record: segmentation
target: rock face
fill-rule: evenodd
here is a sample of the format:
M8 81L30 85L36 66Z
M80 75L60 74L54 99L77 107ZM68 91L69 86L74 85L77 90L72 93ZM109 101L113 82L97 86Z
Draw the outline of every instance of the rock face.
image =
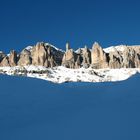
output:
M10 66L9 61L9 60L8 56L5 56L2 61L1 60L0 66L5 67L9 67Z
M18 65L17 64L17 55L16 51L12 50L10 53L9 58L9 63L11 67Z
M86 45L83 49L79 49L79 53L81 57L81 66L85 68L88 68L91 64L91 52L87 47Z
M109 53L109 67L113 69L120 68L122 67L123 59L119 52L117 51L118 50L114 48L113 50L115 51Z
M19 58L18 65L21 66L27 66L32 64L31 54L30 51L29 51L25 49L20 53Z
M37 43L35 47L34 46L31 53L32 59L32 65L39 66L44 66L49 67L46 65L46 61L48 54L47 56L47 51L44 45L44 43Z
M130 48L126 47L123 53L123 67L128 68L132 68L139 67L140 65L139 53L138 55L135 50L132 48Z
M0 64L1 62L6 55L1 51L0 52Z
M75 53L73 49L70 49L70 46L67 42L66 47L66 51L63 57L62 61L62 65L68 68L75 68L75 62L76 64L76 68L78 64L79 66L80 64L79 63L79 59L81 59L77 57L79 56ZM78 58L78 60L76 59ZM78 62L76 62L77 60Z
M71 49L69 43L66 44L66 50L65 52L57 48L52 45L47 43L39 42L34 46L30 46L26 48L18 54L17 55L16 51L12 50L9 55L5 55L1 50L0 53L0 66L3 67L7 67L5 66L11 67L18 66L22 66L22 67L31 65L48 67L52 68L56 66L64 66L68 68L75 69L82 68L80 67L88 68L90 67L94 69L98 69L109 68L113 69L128 68L140 68L140 46L127 46L123 45L114 47L111 47L106 50L107 49L102 49L102 48L96 41L93 45L92 50L88 49L86 46L75 51Z
M93 45L91 53L92 65L93 68L96 69L107 68L108 66L108 62L106 54L101 47L96 41Z
M81 67L81 63L80 56L79 54L77 57L77 59L75 63L75 68L77 69Z
M63 53L58 50L57 50L49 45L48 43L47 45L44 43L37 43L35 47L33 47L31 51L32 65L39 66L52 67L60 65L62 60L63 54Z

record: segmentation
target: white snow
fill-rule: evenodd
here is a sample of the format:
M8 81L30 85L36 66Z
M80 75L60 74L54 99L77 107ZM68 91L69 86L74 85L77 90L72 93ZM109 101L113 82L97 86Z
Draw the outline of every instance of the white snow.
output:
M29 51L34 47L32 46L27 46L25 49Z
M64 52L64 50L60 49L49 43L45 43L46 47L48 45L57 50L58 51ZM34 46L27 46L25 49L30 51L33 47Z
M118 51L119 51L123 52L124 50L127 46L125 45L120 45L118 46L113 46L106 48L102 49L107 53L112 52L116 49Z
M45 43L46 47L48 44L50 46L58 51L64 52L64 50L60 49L49 43Z
M138 68L134 68L110 69L94 69L90 68L86 69L85 68L75 69L69 69L62 66L60 66L52 68L46 68L42 66L29 66L21 67L17 66L15 67L0 67L0 72L1 74L16 75L20 75L30 77L37 78L49 81L56 83L73 82L101 82L118 81L125 80L137 73L140 73L140 69Z

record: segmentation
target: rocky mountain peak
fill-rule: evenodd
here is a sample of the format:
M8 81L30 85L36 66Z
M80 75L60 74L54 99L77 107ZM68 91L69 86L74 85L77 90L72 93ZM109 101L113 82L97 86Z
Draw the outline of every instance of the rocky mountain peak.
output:
M92 67L98 69L103 68L107 68L108 66L108 62L106 54L103 50L101 46L96 42L93 44L91 55L92 63Z
M36 66L42 66L47 68L49 67L64 66L68 68L77 69L82 67L86 68L90 67L94 69L100 69L109 68L113 69L124 68L139 68L140 66L140 46L128 46L124 45L113 47L111 47L107 49L103 49L99 43L95 42L92 47L92 49L90 49L86 46L75 51L71 48L69 43L66 43L66 51L63 51L48 43L40 42L37 43L37 44L33 46L29 46L24 49L19 53L18 53L14 50L10 51L9 55L4 54L1 50L0 53L0 66L3 67L27 66L31 65Z

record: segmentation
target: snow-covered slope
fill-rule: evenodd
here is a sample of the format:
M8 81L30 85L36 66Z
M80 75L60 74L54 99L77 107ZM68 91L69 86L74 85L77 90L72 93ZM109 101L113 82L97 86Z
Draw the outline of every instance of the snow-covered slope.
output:
M119 45L117 46L111 46L107 48L102 49L107 53L112 52L113 52L115 48L118 52L119 51L123 52L126 47L126 45Z
M21 67L18 66L14 67L0 67L0 73L4 74L13 75L25 76L30 77L37 78L49 81L56 83L73 82L99 82L118 81L125 80L127 79L133 75L140 72L140 69L136 68L137 69L126 68L128 69L122 68L124 69L94 69L90 68L86 69L85 68L75 69L69 69L62 66L51 68L47 68L40 66L29 66Z
M128 47L136 49L136 48L140 48L140 45L133 45L129 46L125 45L119 45L115 46L111 46L103 49L106 53L112 52L116 49L118 51L122 52Z

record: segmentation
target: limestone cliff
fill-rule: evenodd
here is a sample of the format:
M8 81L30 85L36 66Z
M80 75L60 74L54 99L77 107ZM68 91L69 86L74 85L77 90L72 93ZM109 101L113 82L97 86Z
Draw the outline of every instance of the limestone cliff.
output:
M96 42L93 44L92 49L87 48L87 46L86 46L75 51L71 48L69 43L66 44L66 51L61 50L57 48L50 44L42 42L40 42L35 45L24 49L19 53L13 50L7 55L1 51L0 52L0 67L6 67L23 66L27 66L31 65L36 66L43 66L47 68L50 67L50 68L58 66L64 66L68 68L75 69L81 68L82 67L86 68L90 67L94 69L98 69L109 68L113 69L128 68L140 68L140 46L128 46L124 45L112 47L104 49Z

